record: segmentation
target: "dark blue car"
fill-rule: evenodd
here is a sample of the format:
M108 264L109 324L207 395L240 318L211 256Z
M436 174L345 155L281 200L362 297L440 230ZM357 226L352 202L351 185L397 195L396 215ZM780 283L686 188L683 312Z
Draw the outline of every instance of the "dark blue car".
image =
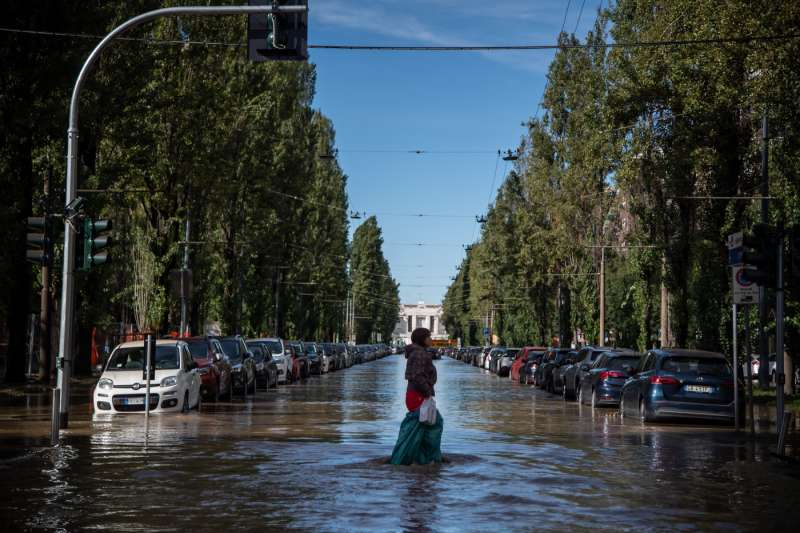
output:
M587 371L582 373L578 393L578 399L581 404L591 403L592 407L611 406L618 406L620 402L620 395L623 386L637 367L642 356L641 354L630 352L609 352L601 353Z
M637 416L643 421L652 421L668 419L690 419L715 420L734 424L734 384L731 366L724 354L695 350L673 349L650 350L642 360L636 374L623 385L620 411L623 416ZM744 413L743 395L739 395L740 401L740 413Z

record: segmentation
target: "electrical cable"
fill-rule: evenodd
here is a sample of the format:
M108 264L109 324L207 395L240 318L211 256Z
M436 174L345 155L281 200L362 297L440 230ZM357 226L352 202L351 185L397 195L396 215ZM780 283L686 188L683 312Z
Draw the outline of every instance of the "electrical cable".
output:
M800 33L783 34L725 37L625 42L601 43L585 43L515 45L433 46L353 45L319 44L309 44L307 48L327 50L370 51L450 52L473 52L530 51L568 49L595 49L649 47L672 47L700 45L746 44L756 42L768 42L800 39ZM194 45L230 47L246 47L247 43L237 43L214 41L186 41L179 39L161 39L126 37L115 37L115 40L149 44L186 46ZM0 27L0 32L43 36L100 40L106 36L98 35Z

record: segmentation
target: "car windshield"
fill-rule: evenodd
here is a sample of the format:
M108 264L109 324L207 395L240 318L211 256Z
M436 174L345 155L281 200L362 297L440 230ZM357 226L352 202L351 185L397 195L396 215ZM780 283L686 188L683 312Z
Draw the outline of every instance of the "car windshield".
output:
M280 341L266 341L265 343L268 347L270 351L273 355L282 355L283 351Z
M264 358L264 352L262 347L260 344L256 344L246 343L247 347L249 351L253 353L253 357L256 362L261 362Z
M627 367L635 368L638 364L640 357L636 356L626 356L622 357L616 357L609 359L605 367L612 370L621 370Z
M188 342L187 344L190 352L193 358L199 358L204 359L209 357L209 351L207 343L204 341L196 341L194 342Z
M507 350L506 355L510 357L514 357L518 354L519 350Z
M661 368L662 370L675 373L705 375L720 376L731 376L731 369L726 360L719 358L676 357L668 357L663 360Z
M317 353L317 349L316 345L312 344L308 344L310 345L307 345L307 352L310 354L315 354Z
M225 353L231 361L239 361L242 359L242 355L240 351L240 345L238 341L239 340L232 339L228 340L222 340L221 344Z
M108 363L107 370L119 371L130 370L143 370L145 359L145 353L144 346L136 347L120 348L113 353ZM180 360L175 345L156 346L155 363L155 369L180 369Z

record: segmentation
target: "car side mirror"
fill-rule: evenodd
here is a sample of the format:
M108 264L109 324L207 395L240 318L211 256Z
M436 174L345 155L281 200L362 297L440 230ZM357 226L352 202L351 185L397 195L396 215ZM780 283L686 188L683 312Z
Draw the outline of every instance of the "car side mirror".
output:
M218 352L214 352L213 355L213 360L216 362L220 362L222 359L222 354L221 354Z
M288 349L284 351L284 355L289 356L293 355L292 354L291 350L288 350Z
M190 371L194 370L198 368L198 365L196 361L192 360L188 365L187 370Z
M253 358L254 356L252 352L251 351L247 351L246 353L245 351L244 357L245 359L249 358Z
M588 371L589 369L589 365L584 363L580 367L582 371Z

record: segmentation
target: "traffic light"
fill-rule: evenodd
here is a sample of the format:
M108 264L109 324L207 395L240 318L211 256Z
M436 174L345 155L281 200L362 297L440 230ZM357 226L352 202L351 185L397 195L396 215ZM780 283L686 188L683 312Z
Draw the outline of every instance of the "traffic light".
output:
M26 260L37 264L44 265L49 264L50 260L50 250L49 225L46 217L27 217L27 223L28 229L37 230L35 233L27 233L27 245Z
M291 13L250 15L248 19L248 59L257 62L273 60L308 60L307 44L308 22L307 10L300 13ZM307 6L308 0L249 0L249 5L276 5L281 7L294 6Z
M105 249L112 244L112 237L108 234L112 228L112 224L111 220L105 219L93 220L89 218L85 218L82 223L79 237L82 242L83 247L82 252L78 258L77 270L84 271L90 270L92 266L108 263L110 260L108 253Z
M743 236L743 243L744 251L742 255L742 262L753 268L747 269L743 272L743 280L752 282L762 287L775 288L777 283L777 258L779 242L778 233L775 227L760 223L753 226L752 233L748 233Z

